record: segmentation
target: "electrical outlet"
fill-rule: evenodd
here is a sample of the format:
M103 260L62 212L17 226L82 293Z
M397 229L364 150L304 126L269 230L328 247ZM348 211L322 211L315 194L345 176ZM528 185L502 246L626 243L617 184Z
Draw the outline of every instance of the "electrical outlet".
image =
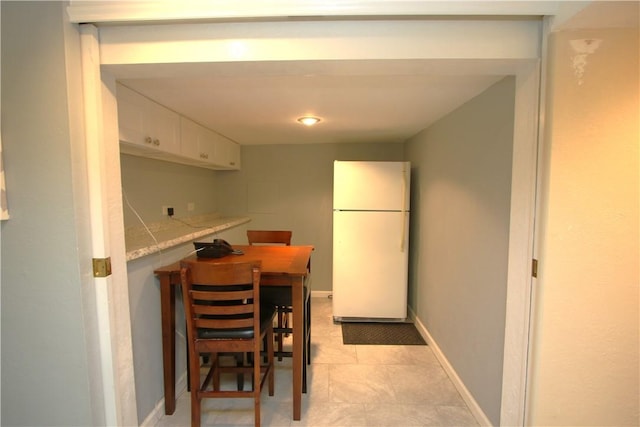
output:
M195 203L193 202L189 202L187 205L187 211L190 212L194 211L195 209Z

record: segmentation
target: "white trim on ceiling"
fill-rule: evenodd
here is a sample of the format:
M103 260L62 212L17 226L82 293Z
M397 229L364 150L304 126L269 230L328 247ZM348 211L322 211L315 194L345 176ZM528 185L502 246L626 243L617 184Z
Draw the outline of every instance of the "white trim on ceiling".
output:
M185 64L266 61L297 61L423 59L446 60L489 60L493 61L538 59L540 55L539 47L540 21L479 20L474 21L442 20L428 22L418 21L369 21L227 23L219 24L144 25L100 28L101 64L106 65L131 64Z
M562 1L465 1L451 0L447 1L421 0L347 0L336 1L316 0L278 0L274 1L252 0L231 2L222 0L183 0L179 2L172 0L157 0L153 1L71 1L67 11L72 22L104 24L163 21L214 20L284 19L307 18L317 20L323 18L362 17L461 16L541 16L558 14Z

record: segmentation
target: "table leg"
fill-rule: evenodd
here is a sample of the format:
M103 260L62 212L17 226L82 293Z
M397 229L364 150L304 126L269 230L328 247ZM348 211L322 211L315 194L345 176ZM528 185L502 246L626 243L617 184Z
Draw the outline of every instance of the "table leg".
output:
M297 282L292 284L292 304L293 326L293 338L292 343L293 347L292 351L293 355L293 420L300 420L301 416L302 384L303 355L304 335L304 316L303 281L305 277L296 277L292 279Z
M162 338L163 360L164 387L165 407L165 415L171 415L174 413L176 405L175 394L175 296L170 275L165 275L160 278L161 304Z

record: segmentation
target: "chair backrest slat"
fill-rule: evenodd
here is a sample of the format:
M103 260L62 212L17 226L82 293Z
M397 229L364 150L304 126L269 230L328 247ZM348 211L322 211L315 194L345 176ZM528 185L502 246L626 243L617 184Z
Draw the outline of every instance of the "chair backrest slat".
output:
M241 289L239 290L215 291L196 290L192 290L191 294L194 300L205 301L220 301L239 300L243 300L253 298L253 289Z
M210 286L220 286L244 284L252 284L252 271L241 267L244 263L211 263L208 265L216 265L215 269L203 267L193 268L201 264L194 264L195 261L188 260L182 262L191 266L191 280L193 284L207 284Z
M194 313L200 316L219 316L242 315L251 316L253 312L254 308L253 304L246 304L223 306L213 306L198 304L200 305L194 305Z
M247 235L248 241L250 245L257 244L282 244L287 246L291 246L292 231L286 230L247 230Z
M199 318L195 320L195 324L196 328L201 329L214 329L218 330L239 329L250 329L253 325L253 318L241 319L217 319Z

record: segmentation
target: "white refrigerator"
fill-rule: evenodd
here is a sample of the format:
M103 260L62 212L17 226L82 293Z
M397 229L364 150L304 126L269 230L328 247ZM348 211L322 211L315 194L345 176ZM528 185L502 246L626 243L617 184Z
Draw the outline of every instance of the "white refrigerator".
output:
M333 319L338 322L359 321L372 321L381 322L404 321L407 317L410 170L410 162L351 161L334 161L333 221Z

